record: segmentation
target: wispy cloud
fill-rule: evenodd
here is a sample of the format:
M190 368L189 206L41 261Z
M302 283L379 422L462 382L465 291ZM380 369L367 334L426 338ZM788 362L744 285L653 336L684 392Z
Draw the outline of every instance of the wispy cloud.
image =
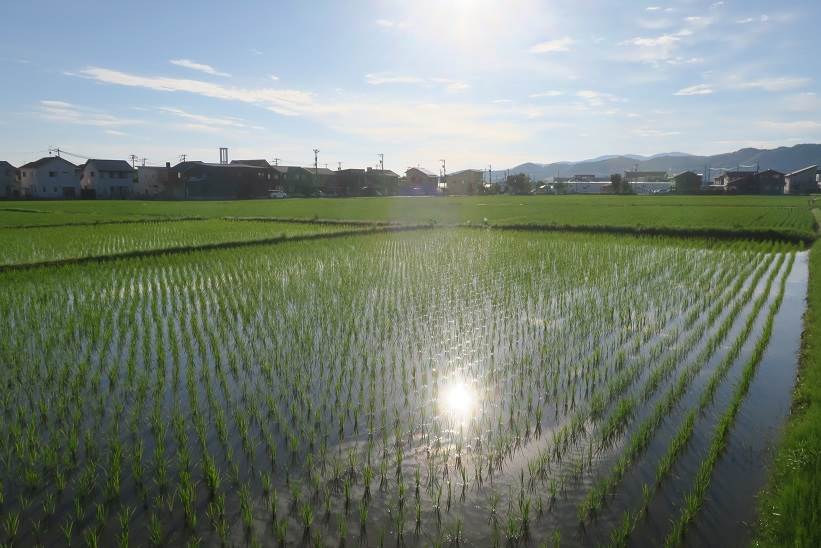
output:
M564 52L570 51L571 47L575 42L571 37L563 37L556 39L542 42L535 44L528 49L529 52L535 54L540 54Z
M679 96L707 95L712 94L714 91L713 87L709 84L698 84L683 88L674 93L674 95Z
M467 83L454 79L438 77L430 78L426 78L409 75L404 75L384 72L382 73L369 73L365 75L365 79L366 83L376 86L397 84L402 85L413 85L433 87L434 86L442 86L446 91L453 92L458 92L466 90L470 87Z
M769 77L750 80L744 80L737 78L731 78L728 83L732 87L738 89L751 89L762 90L772 92L788 91L808 85L811 81L808 77L802 77L782 76L780 77Z
M760 126L769 130L773 130L781 132L790 133L806 131L817 131L821 130L821 122L814 120L797 120L795 121L765 121L759 122Z
M137 87L166 92L186 92L218 99L261 105L274 112L284 115L295 115L316 109L313 94L298 90L263 88L252 89L221 85L197 80L172 78L157 76L144 76L98 67L88 67L78 72L78 75L103 83L132 87Z
M391 73L369 73L365 75L365 80L368 84L373 85L398 84L425 84L425 79L419 77L404 75L399 75Z
M531 98L536 98L555 97L560 96L564 94L564 92L557 90L547 90L547 91L530 94L528 97Z
M220 127L249 128L249 125L239 118L229 117L210 116L206 115L192 113L176 107L157 107L158 111L199 124L209 126Z
M210 65L196 62L188 59L173 59L168 62L174 65L212 75L217 76L228 77L232 76L228 73L219 71Z
M109 128L140 124L142 121L119 117L93 108L81 106L59 100L41 100L38 105L38 113L41 118L54 122Z

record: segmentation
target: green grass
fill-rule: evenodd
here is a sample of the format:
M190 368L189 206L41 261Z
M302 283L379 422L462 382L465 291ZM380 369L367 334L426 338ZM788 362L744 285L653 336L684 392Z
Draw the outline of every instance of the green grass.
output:
M82 223L179 217L198 217L249 216L390 221L405 223L425 223L433 221L442 224L489 222L495 224L636 227L653 228L774 231L790 234L814 235L815 223L806 197L727 196L479 196L475 197L310 199L186 202L92 201L0 202L0 226Z
M760 546L779 546L812 547L821 546L821 458L821 248L817 245L812 248L810 255L810 275L808 295L808 307L805 318L799 374L794 395L793 410L774 462L770 484L761 496L759 529L756 544Z

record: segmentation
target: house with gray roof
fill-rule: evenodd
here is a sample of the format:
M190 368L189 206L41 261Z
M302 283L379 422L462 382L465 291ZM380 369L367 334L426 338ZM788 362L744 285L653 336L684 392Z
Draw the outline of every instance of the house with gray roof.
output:
M137 171L127 162L123 160L90 159L84 164L80 166L80 181L83 192L90 196L102 199L121 199L130 197L137 180Z
M17 198L21 196L19 174L19 170L8 162L4 161L0 161L0 198Z
M58 156L49 156L26 164L20 167L20 177L21 193L23 197L57 199L76 198L80 196L81 188L78 166Z

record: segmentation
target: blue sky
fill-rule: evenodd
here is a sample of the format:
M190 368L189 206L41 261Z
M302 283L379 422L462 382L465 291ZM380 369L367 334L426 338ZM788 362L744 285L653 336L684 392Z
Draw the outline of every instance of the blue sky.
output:
M399 172L414 164L436 170L444 157L449 171L470 167L508 167L527 161L579 160L605 154L667 152L717 153L748 146L771 147L821 141L821 58L818 44L821 1L683 1L669 2L490 0L340 1L78 1L8 0L0 8L0 19L6 23L0 37L0 158L18 164L41 157L51 145L89 157L124 158L133 153L156 165L186 157L217 162L219 146L229 147L231 158L279 158L282 164L313 164L312 148L319 148L320 165L351 167L374 165L383 152L386 166Z

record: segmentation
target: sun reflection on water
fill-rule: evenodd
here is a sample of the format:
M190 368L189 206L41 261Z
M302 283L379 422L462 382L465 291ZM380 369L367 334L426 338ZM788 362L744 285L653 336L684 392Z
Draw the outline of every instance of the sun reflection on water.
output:
M477 399L475 391L472 386L462 380L455 380L449 384L443 392L443 397L442 404L445 412L453 419L462 422L469 420L474 413L477 403Z

